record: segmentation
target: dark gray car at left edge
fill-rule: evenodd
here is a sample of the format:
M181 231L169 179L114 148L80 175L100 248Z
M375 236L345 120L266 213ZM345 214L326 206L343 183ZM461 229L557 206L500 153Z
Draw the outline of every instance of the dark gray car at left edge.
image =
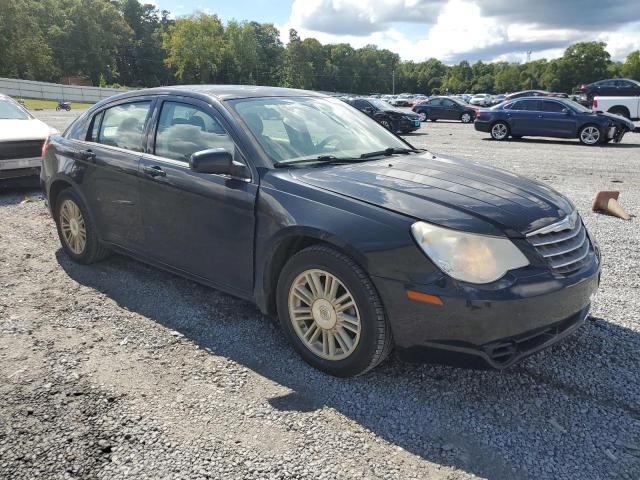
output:
M125 93L101 102L82 114L62 135L52 135L44 145L41 181L64 251L76 262L89 265L115 251L256 303L263 313L278 317L288 340L307 363L334 376L360 375L382 362L394 348L403 359L465 360L502 369L568 336L583 324L599 282L601 254L571 201L549 187L499 169L418 150L364 114L336 99L308 91L266 87L202 85L151 89Z

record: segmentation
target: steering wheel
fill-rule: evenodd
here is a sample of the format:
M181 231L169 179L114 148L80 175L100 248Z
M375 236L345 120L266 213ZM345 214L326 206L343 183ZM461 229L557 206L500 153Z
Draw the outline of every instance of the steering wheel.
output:
M324 149L328 144L334 141L338 141L337 142L336 146L340 145L344 140L344 139L341 135L333 134L328 136L321 141L316 145L316 148L320 151Z

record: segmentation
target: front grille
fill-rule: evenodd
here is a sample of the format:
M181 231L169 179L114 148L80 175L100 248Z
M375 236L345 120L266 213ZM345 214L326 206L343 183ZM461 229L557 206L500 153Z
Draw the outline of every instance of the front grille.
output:
M44 140L45 139L40 140L13 141L5 142L0 142L0 160L5 159L14 159L27 158L40 157Z
M592 248L585 228L579 216L575 213L567 217L562 221L527 235L527 240L534 246L537 251L554 272L561 274L567 274L580 269L589 261L589 253Z

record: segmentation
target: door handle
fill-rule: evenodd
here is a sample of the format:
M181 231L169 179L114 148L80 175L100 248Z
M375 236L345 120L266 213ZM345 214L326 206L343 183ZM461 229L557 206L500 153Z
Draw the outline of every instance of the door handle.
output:
M513 115L509 113L505 116L510 117Z
M79 155L82 160L94 162L96 158L96 153L89 149L87 150L83 150L79 152Z
M162 177L166 176L166 173L161 167L157 166L147 167L149 166L144 166L142 169L143 173L144 173L150 176L155 177L161 176Z
M537 115L537 118L543 118L543 115Z

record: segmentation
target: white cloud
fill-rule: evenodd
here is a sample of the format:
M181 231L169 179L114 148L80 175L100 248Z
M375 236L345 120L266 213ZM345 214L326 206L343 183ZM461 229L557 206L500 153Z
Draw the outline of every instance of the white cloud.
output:
M295 28L302 38L313 37L324 43L349 43L356 48L371 44L396 52L405 60L421 61L433 57L451 63L467 57L471 60L479 58L486 60L524 61L528 50L532 50L531 59L560 57L567 45L580 41L601 40L607 42L609 51L615 60L623 60L628 53L640 48L640 22L628 24L620 30L600 33L569 28L551 28L539 23L509 23L498 17L483 16L477 0L440 0L429 2L414 0L294 0L289 20L285 25L277 25L281 32L283 42L288 42L288 28ZM415 25L424 26L422 30Z

